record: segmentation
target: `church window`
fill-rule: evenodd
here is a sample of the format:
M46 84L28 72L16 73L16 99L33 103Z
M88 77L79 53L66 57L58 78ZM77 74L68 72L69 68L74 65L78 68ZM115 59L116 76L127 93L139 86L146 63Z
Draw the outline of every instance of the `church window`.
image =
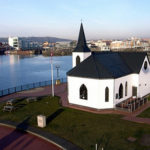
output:
M80 57L78 55L76 58L76 65L80 64Z
M120 84L119 89L119 99L123 98L123 86L124 85Z
M147 61L145 61L144 64L144 68L146 71L147 67Z
M83 83L80 88L80 99L82 99L87 100L88 96L87 89L85 85Z
M105 102L109 102L109 88L107 86L105 89Z
M128 87L128 83L126 81L125 86L125 96L127 96Z

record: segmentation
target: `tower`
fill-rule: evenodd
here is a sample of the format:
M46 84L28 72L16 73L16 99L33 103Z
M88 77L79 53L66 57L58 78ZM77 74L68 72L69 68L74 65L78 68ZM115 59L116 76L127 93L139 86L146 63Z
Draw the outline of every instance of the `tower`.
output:
M86 43L86 40L83 27L82 23L81 22L80 30L79 34L78 41L77 45L72 54L72 61L73 67L74 67L84 60L91 55L91 51L88 47Z

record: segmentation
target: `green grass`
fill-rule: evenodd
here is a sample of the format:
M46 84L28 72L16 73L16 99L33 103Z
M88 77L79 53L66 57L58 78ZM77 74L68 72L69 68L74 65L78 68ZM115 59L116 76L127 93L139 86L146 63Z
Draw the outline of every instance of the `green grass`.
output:
M27 104L25 100L22 100L17 103L16 106L22 106L15 111L10 113L11 112L2 112L2 107L3 109L4 104L0 104L0 120L9 120L17 122L21 122L30 116L29 123L31 125L37 127L37 123L36 116L40 114L46 115L46 117L57 115L48 123L46 128L40 130L49 131L59 136L64 138L81 147L86 150L95 150L95 144L98 143L105 148L103 150L146 150L150 149L150 147L144 147L139 144L140 139L143 134L150 134L150 126L145 124L140 124L122 120L120 115L107 114L105 115L99 114L95 114L81 111L62 107L59 104L59 98L57 97L54 98L50 97L45 97L40 100L36 102L29 103ZM131 136L137 138L137 142L127 142L127 138Z
M144 111L139 115L138 116L138 117L149 118L150 118L150 108L149 108Z
M139 117L146 118L150 118L150 108L149 108L144 111L139 115L137 116ZM150 101L150 95L148 98L148 101Z

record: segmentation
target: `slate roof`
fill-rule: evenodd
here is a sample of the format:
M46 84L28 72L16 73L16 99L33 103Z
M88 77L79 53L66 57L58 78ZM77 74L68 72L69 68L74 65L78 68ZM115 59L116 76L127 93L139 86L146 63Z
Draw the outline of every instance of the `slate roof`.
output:
M88 47L86 43L86 40L83 27L83 26L81 22L80 30L79 34L78 41L77 45L73 52L91 52L91 51Z
M82 77L87 78L94 78L98 79L111 78L117 78L133 73L139 73L143 63L144 59L147 54L144 52L92 52L91 56L90 56L82 62L75 67L69 71L67 73L68 76Z

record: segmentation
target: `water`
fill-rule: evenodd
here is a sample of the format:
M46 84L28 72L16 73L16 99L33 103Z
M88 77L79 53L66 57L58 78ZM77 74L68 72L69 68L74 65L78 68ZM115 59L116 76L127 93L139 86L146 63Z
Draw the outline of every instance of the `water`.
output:
M45 57L40 55L38 56L30 56L12 55L4 55L0 56L0 90L8 88L35 82L51 80L51 72L50 57ZM62 78L66 78L66 72L71 69L72 65L72 57L70 56L57 56L53 58L54 78L57 78L57 74L56 67L54 66L58 65L60 66L59 73L59 77Z

